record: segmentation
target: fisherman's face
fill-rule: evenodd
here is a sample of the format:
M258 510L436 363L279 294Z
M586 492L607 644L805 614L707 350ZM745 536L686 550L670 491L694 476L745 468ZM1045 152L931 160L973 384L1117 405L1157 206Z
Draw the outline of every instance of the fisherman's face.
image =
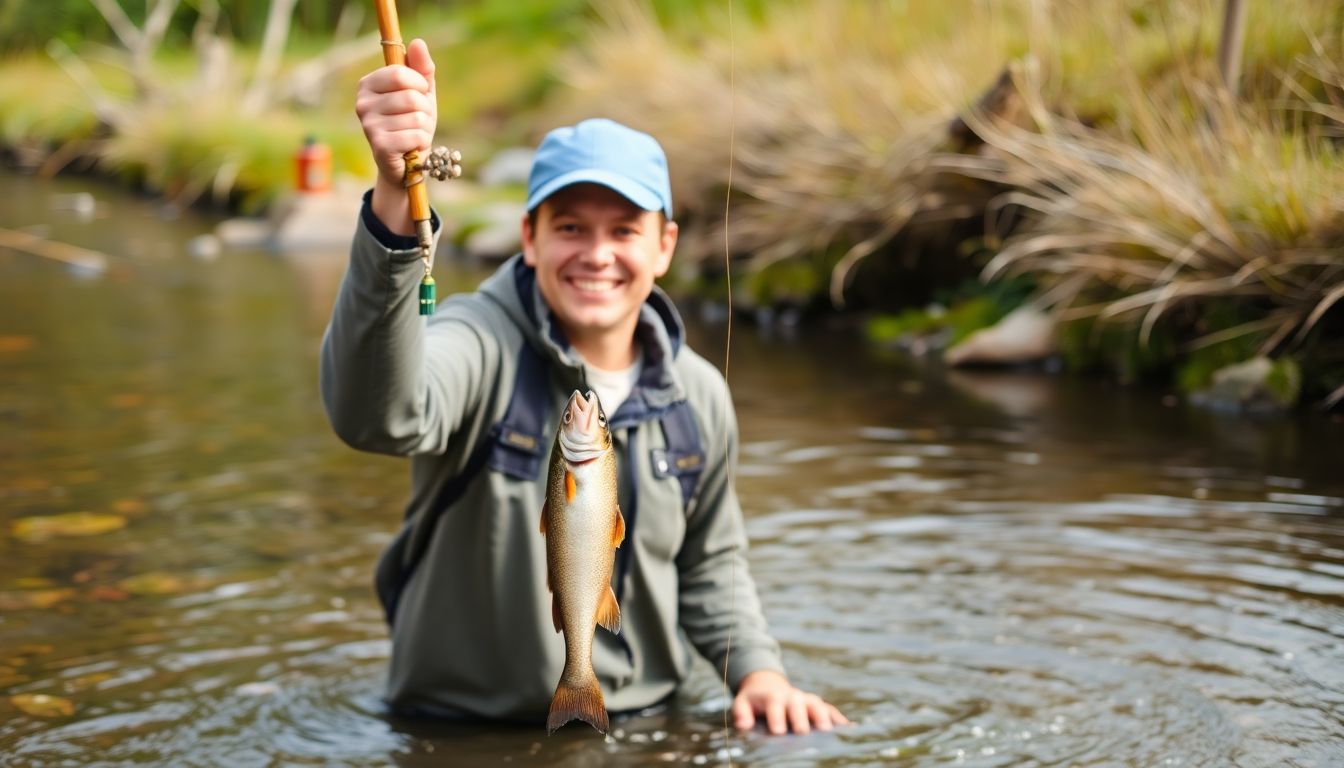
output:
M649 295L655 279L667 273L677 238L676 222L665 222L661 213L643 210L621 195L604 186L584 183L565 187L538 205L535 223L527 217L522 220L524 261L535 269L539 288L571 343L593 340L611 333L632 339L640 308Z

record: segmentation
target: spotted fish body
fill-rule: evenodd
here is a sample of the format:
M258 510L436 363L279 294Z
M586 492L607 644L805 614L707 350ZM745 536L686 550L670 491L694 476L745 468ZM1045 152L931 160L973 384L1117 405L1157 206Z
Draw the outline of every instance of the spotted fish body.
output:
M620 612L611 584L615 550L624 539L624 522L618 507L616 461L605 417L595 394L573 392L564 409L550 459L546 500L541 517L541 532L546 538L548 588L552 593L552 618L556 631L564 634L566 654L564 667L551 704L547 722L548 731L553 731L573 719L582 719L604 734L610 726L604 700L591 662L595 626L600 625L614 633L619 632Z

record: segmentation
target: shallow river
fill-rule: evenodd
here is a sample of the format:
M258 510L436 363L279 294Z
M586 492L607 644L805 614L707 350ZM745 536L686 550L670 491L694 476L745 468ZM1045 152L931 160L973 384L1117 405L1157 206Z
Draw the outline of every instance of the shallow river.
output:
M109 266L101 275L0 248L0 765L292 766L599 765L1342 766L1344 749L1344 426L1319 415L1260 421L1200 413L1150 391L1125 391L1098 381L1026 375L948 373L869 349L846 333L814 329L787 340L736 327L729 373L744 437L738 483L747 509L751 567L795 682L836 702L856 723L830 734L780 737L723 732L723 695L707 664L670 706L617 720L606 740L578 725L547 738L542 727L450 726L385 718L378 700L389 642L369 585L372 562L397 525L408 478L404 462L352 452L330 434L315 390L318 343L345 258L341 252L286 261L256 250L193 259L185 243L214 224L97 188L93 218L77 219L79 181L44 182L0 175L0 224L106 252ZM722 360L723 325L692 324L693 340L711 360ZM479 275L443 270L442 281L467 286Z

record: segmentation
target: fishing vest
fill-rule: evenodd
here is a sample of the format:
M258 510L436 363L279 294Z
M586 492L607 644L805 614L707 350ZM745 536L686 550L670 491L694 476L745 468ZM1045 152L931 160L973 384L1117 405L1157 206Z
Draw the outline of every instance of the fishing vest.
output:
M393 622L401 594L424 557L440 516L463 495L471 481L486 467L521 481L537 481L548 462L551 443L546 437L555 420L549 413L549 373L545 363L530 343L521 343L513 391L504 417L492 427L473 450L462 472L443 485L427 512L424 531L413 537L415 527L409 517L379 561L375 574L375 589L390 627ZM704 451L690 404L684 398L655 414L665 439L665 447L652 449L649 458L655 478L676 477L681 487L684 513L690 509L704 465ZM619 549L616 566L618 599L631 563L634 547ZM625 511L626 538L632 540L637 519L637 504L633 504ZM632 462L639 457L627 455L624 469L632 475L632 496L638 497ZM609 417L611 430L622 428L638 421Z

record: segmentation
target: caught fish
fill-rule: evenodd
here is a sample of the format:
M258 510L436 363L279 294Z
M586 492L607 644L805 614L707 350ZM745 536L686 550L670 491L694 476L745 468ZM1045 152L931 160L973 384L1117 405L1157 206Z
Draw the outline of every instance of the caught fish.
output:
M563 631L566 653L564 667L549 709L547 728L550 733L573 719L582 719L604 734L608 730L609 722L604 700L592 663L593 636L597 624L616 634L620 629L620 611L611 584L615 550L625 537L625 523L618 507L616 461L607 422L596 395L590 391L585 397L575 390L564 409L551 455L546 499L541 516L541 532L546 539L548 589L552 592L552 619L557 632Z

